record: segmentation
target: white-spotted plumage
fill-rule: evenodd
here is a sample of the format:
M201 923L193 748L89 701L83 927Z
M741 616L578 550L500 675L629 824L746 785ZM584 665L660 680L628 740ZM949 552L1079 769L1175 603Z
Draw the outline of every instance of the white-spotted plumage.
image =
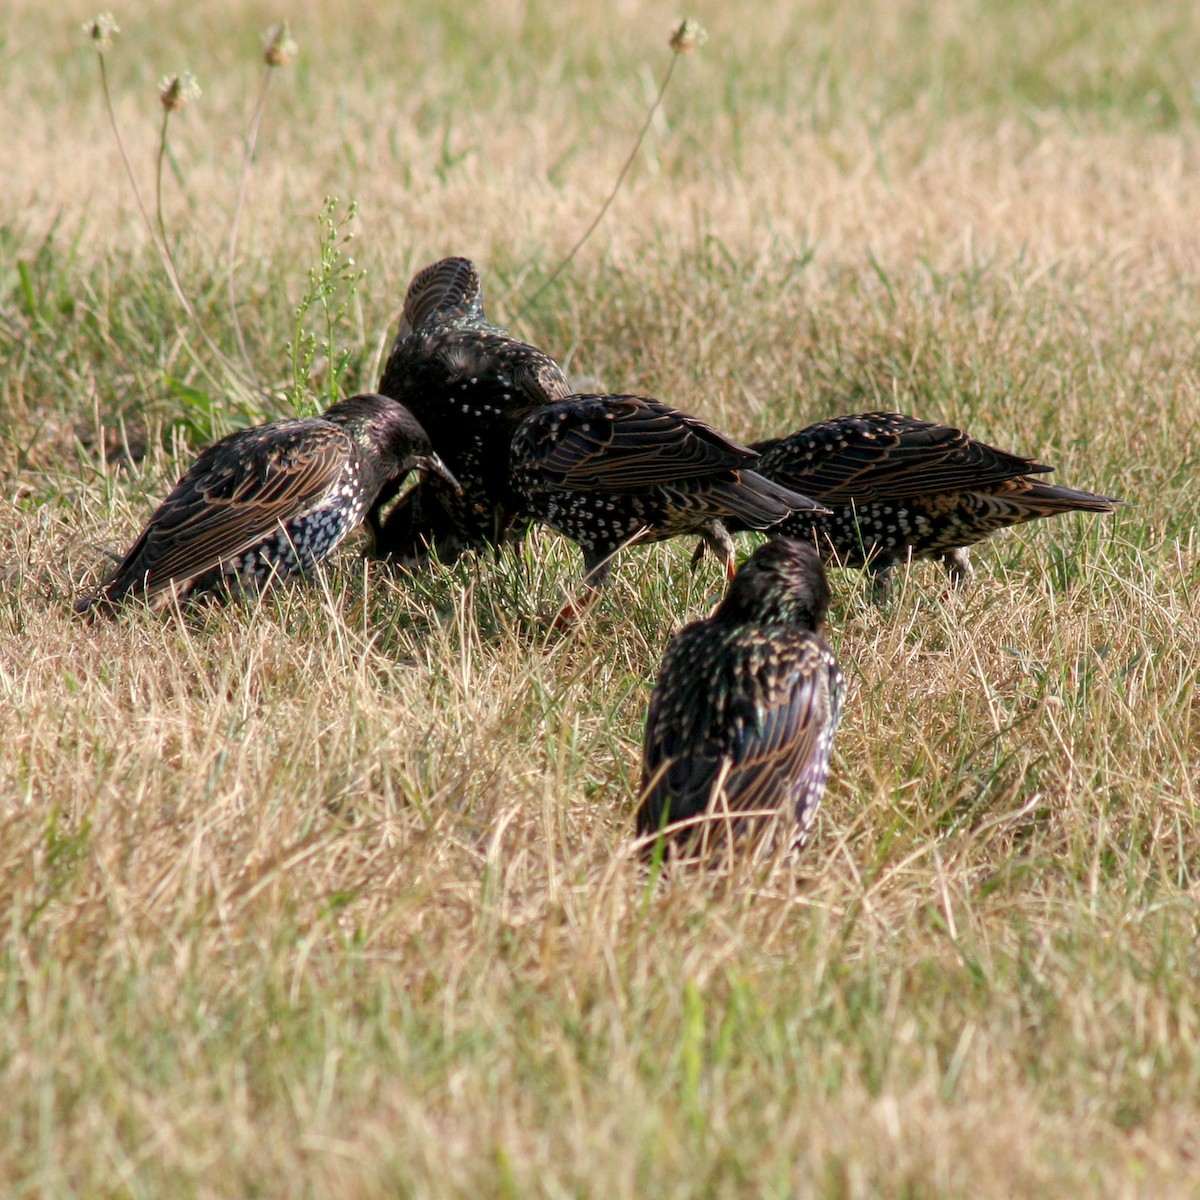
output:
M466 548L500 544L521 537L529 522L510 486L506 449L515 425L532 409L570 392L564 374L549 355L486 320L482 288L476 266L465 258L448 258L429 266L414 277L405 300L404 317L380 383L380 390L407 403L426 427L433 444L462 484L461 495L431 479L424 481L397 504L382 527L376 552L411 563L423 561L433 550L446 562Z
M573 395L531 412L516 430L511 443L512 483L528 512L578 544L584 555L586 583L600 587L610 570L612 556L632 539L654 541L696 532L725 551L724 517L733 517L751 528L767 528L796 510L815 507L808 498L760 477L754 470L756 453L735 443L704 422L652 398L617 394Z
M880 595L886 590L891 569L907 560L931 557L941 561L957 585L971 578L966 548L1013 524L1070 511L1111 512L1119 500L1046 483L1036 477L1051 469L1033 460L978 442L959 429L888 411L850 415L819 422L789 436L753 444L762 456L755 469L779 483L811 495L832 511L826 514L796 513L777 528L786 535L811 540L826 558L839 566L869 569Z

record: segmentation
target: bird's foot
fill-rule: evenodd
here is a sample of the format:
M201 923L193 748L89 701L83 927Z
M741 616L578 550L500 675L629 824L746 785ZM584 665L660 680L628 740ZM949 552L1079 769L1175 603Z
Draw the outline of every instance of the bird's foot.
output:
M959 547L941 554L940 560L950 580L950 587L954 590L963 590L969 586L973 578L973 570L969 560L968 550L964 547Z
M891 594L892 586L892 568L889 566L878 568L869 567L871 600L878 606L885 604Z
M589 589L580 597L571 597L566 600L550 623L550 630L559 633L565 633L575 631L598 594L595 589Z

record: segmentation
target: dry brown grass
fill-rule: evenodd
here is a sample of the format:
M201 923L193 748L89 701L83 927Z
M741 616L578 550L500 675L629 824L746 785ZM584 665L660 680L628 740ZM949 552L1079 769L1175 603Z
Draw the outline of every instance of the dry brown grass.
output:
M639 166L579 262L520 322L520 331L615 388L649 390L745 436L879 405L963 422L979 436L1052 461L1064 481L1133 500L1114 518L1029 525L978 551L979 587L946 600L933 568L918 566L883 613L853 575L837 577L831 636L852 684L828 798L799 875L648 883L627 856L644 702L671 629L707 610L720 586L712 565L689 577L686 546L633 549L579 638L549 640L538 621L579 574L575 552L542 533L519 559L469 562L413 580L340 556L320 588L182 621L136 613L86 630L68 612L77 586L129 540L180 468L196 416L167 378L212 396L218 429L240 405L162 283L103 122L94 69L67 21L10 3L0 84L0 171L14 200L0 229L0 523L10 533L0 566L0 1001L0 1189L13 1196L1186 1196L1200 1192L1200 954L1197 950L1200 607L1197 471L1199 149L1190 79L1200 46L1187 5L769 5L711 21L713 41L681 66ZM237 287L250 353L263 380L280 381L325 193L358 200L358 258L369 274L339 335L351 353L346 388L371 384L409 272L444 252L477 256L497 314L512 319L604 199L664 66L672 9L503 3L475 16L420 3L364 14L315 0L290 11L303 59L275 79L243 224ZM253 91L255 37L277 14L223 0L176 15L133 6L110 60L117 113L148 184L155 146L157 75L191 68L207 94L174 123L166 212L182 273L213 337L233 353L221 262Z

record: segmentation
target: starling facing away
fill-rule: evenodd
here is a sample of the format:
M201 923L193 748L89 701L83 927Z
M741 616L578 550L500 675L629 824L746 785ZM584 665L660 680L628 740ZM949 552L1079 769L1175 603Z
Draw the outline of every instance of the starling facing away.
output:
M116 571L97 595L80 599L76 611L110 609L129 595L142 595L153 608L187 597L227 598L263 592L276 581L306 572L333 550L365 517L377 529L379 507L396 494L410 469L435 470L453 487L453 478L433 452L423 427L403 405L383 395L360 395L336 403L320 417L281 420L230 434L203 452L156 511Z
M758 454L730 440L703 421L652 399L628 395L574 395L535 410L520 423L511 441L512 485L523 499L528 512L580 545L584 557L585 584L592 592L606 581L614 553L633 540L653 541L696 532L719 554L732 578L733 546L723 520L737 520L739 528L767 529L797 510L821 510L811 500L756 473Z
M444 563L454 560L464 549L498 545L520 537L529 524L509 480L508 445L517 421L530 409L568 395L571 390L558 364L548 355L487 321L484 313L482 285L474 263L459 256L438 261L415 275L406 294L403 318L378 389L408 405L425 427L434 446L462 485L460 493L428 477L399 502L383 524L375 552L409 563L421 562L433 548Z
M778 538L760 547L742 566L713 616L684 627L668 646L650 702L645 735L641 804L636 815L638 835L651 836L662 830L675 844L694 852L726 844L728 814L744 813L732 822L736 839L752 836L760 852L770 852L781 834L795 850L804 843L822 797L845 684L833 653L820 637L831 594L820 558L810 544Z
M942 563L955 587L965 586L972 576L966 548L1008 526L1069 511L1112 512L1120 500L1046 483L1031 476L1049 472L1052 468L977 441L958 429L887 411L839 417L819 422L787 437L754 443L761 457L754 469L781 484L804 492L832 510L829 514L797 513L778 526L775 533L814 541L824 557L840 566L868 569L878 598L886 596L893 568L911 559L936 558Z

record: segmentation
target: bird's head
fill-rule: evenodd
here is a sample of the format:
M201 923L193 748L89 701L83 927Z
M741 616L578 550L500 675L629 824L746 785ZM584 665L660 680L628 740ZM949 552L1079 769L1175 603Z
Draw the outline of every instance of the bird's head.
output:
M338 402L324 413L325 418L347 426L359 442L369 448L373 456L384 468L386 474L402 475L413 469L434 472L461 493L461 485L434 450L426 430L408 408L397 400L380 394L360 394Z
M744 624L777 625L805 629L819 634L828 611L831 595L825 571L819 555L811 544L787 538L778 538L765 543L741 566L713 618L724 624Z

